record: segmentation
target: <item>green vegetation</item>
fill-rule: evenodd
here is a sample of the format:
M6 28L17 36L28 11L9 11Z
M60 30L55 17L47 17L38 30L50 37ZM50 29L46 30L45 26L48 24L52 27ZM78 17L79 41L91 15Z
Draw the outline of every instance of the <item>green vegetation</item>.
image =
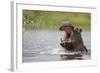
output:
M91 14L90 13L86 13L72 12L60 12L56 11L58 12L54 11L42 11L28 10L23 10L23 29L28 30L32 30L30 31L35 30L58 30L61 25L62 22L66 21L70 21L76 26L81 28L86 31L90 31L91 29Z

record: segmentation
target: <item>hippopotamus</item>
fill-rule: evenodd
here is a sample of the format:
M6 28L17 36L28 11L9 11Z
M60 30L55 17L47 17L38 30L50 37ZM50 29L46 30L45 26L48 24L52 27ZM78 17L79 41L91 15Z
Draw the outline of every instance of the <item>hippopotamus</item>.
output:
M64 22L62 26L60 26L59 30L62 31L66 32L65 33L64 38L63 36L63 40L61 37L61 41L60 45L65 49L69 51L79 51L83 52L84 51L88 52L88 51L84 44L81 33L82 33L82 29L78 28L74 26L73 25L72 23L67 21L68 22Z

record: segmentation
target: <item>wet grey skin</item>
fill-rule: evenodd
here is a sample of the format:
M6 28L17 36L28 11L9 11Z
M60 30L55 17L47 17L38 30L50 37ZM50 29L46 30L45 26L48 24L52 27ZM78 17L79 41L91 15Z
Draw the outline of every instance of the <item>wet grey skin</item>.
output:
M65 33L67 33L66 37L70 37L68 38L72 41L70 42L65 41L67 42L63 42L63 41L62 39L60 45L64 48L69 51L79 51L84 52L84 51L88 52L88 51L84 44L81 33L82 31L83 30L79 28L75 28L72 23L68 22L66 23L65 23L58 29L61 31L65 31ZM69 27L73 30L70 32L73 32L72 36L71 33L68 33L64 30L68 28L67 27Z

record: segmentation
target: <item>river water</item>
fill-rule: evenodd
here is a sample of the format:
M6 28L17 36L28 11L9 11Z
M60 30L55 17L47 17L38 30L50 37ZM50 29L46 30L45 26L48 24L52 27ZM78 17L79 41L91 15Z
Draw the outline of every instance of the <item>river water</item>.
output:
M49 31L35 31L37 32L33 31L23 31L23 34L22 39L23 39L22 43L23 41L22 46L23 50L22 52L23 56L22 54L22 61L25 63L32 62L36 62L51 61L60 61L75 60L86 60L91 59L91 33L89 32L82 32L82 35L84 43L87 48L89 52L87 53L85 53L81 55L77 55L75 56L80 57L76 59L72 57L72 55L68 57L64 56L62 59L62 55L64 55L73 54L69 52L65 52L65 50L59 45L60 41L60 38L63 37L64 33L63 32Z

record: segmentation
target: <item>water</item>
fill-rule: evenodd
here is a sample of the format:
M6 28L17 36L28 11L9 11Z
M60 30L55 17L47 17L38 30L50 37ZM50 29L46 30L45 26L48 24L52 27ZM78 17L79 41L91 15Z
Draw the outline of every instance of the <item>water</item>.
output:
M68 52L64 52L66 51L59 45L60 41L60 39L64 34L63 32L47 31L40 31L42 32L36 31L38 32L30 31L24 31L23 34L23 44L22 42L23 50L23 59L22 61L26 63L27 62L35 62L50 61L56 61L71 60L83 60L90 59L91 57L91 52L90 54L91 50L91 33L89 32L82 32L82 36L84 41L85 46L88 48L89 51L86 55L86 53L82 55L78 54L80 55L76 54L75 56L75 52L74 55L72 55L73 53ZM68 56L68 54L72 54L71 55ZM76 56L76 58L74 57Z

